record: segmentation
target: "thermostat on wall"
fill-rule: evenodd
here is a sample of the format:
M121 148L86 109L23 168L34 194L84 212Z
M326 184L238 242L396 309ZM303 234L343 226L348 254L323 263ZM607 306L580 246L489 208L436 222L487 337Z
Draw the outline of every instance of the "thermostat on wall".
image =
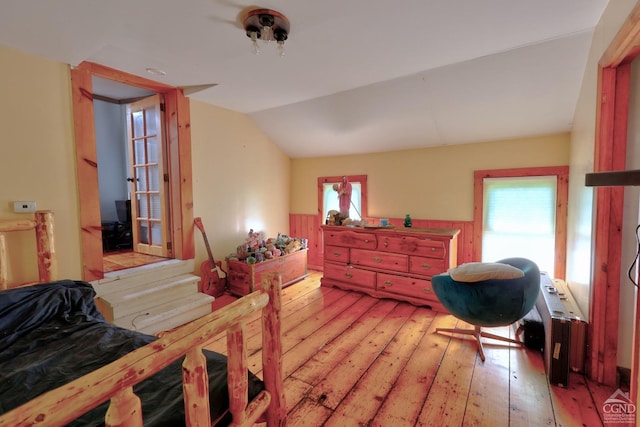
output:
M34 201L15 201L14 204L14 212L19 213L24 213L35 212L36 208L36 202Z

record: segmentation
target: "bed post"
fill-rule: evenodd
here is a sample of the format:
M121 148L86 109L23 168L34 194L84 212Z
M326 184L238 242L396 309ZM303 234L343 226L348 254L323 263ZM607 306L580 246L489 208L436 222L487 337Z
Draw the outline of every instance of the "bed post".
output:
M232 326L227 330L228 360L228 375L229 407L233 420L232 426L246 425L248 397L248 372L247 351L244 322L240 321Z
M58 279L58 272L57 255L55 250L54 237L54 219L52 211L37 211L35 214L35 220L36 224L35 229L37 245L38 265L39 280L41 283L56 280Z
M209 380L207 368L207 361L201 346L195 346L188 350L182 365L183 373L183 390L185 409L185 421L188 426L204 426L210 424L211 417L210 412L209 385Z
M268 272L262 279L262 287L269 297L269 303L263 310L262 320L263 326L263 349L262 353L263 365L263 376L266 390L271 394L271 403L265 413L268 427L285 426L287 413L282 374L282 359L281 324L281 290L282 286L280 273L274 272Z
M143 423L141 401L139 397L133 393L133 385L120 391L111 398L111 402L107 410L105 417L105 427L118 427L122 426L133 427L142 427ZM82 415L82 412L76 415Z

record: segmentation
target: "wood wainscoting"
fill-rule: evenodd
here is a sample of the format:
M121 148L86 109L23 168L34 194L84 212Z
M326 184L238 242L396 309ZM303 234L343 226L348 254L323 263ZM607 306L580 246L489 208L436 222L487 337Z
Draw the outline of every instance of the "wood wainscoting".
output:
M289 214L289 225L290 229L289 234L291 237L308 238L307 264L309 269L316 270L322 270L323 262L323 251L321 223L319 219L318 215L304 214Z

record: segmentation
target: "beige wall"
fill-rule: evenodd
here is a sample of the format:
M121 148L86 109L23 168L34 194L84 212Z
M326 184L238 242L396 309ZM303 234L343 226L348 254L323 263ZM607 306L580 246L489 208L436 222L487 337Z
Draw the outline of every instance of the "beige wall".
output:
M193 167L194 215L202 218L216 260L222 259L244 241L250 228L264 233L265 237L277 236L278 232L288 234L290 159L268 139L246 115L192 100L191 106L192 157ZM196 265L200 264L207 256L201 235L196 235Z
M2 131L0 141L0 218L33 218L30 214L13 214L13 200L35 200L39 209L53 211L55 215L56 241L61 278L79 278L81 274L79 220L75 165L75 154L72 123L69 70L67 65L25 54L0 46L0 127ZM32 266L24 262L25 257L10 251L10 280L21 282L38 279L34 273L35 257ZM32 233L22 232L19 236L12 237L10 243L15 242L27 252L34 247Z
M585 173L593 172L595 132L598 62L604 52L637 2L636 0L616 0L609 3L595 30L574 119L571 142L567 262L567 281L584 314L588 315L591 290L592 210L593 190L584 186ZM630 326L633 315L633 294L628 287L621 287L621 299L620 312L621 326L619 335L618 366L630 367L631 350ZM629 268L623 264L623 269Z
M292 160L291 199L291 213L312 214L317 213L317 176L364 174L368 175L368 215L374 217L402 217L409 212L413 218L473 221L473 174L474 170L565 165L569 163L569 133L532 138L437 147L372 154Z
M54 210L56 225L56 242L61 278L81 279L80 241L75 153L69 73L69 66L22 53L0 46L0 99L0 128L2 132L0 145L0 218L32 217L30 214L16 214L12 212L13 200L36 200L38 209ZM250 228L271 235L288 232L290 166L288 158L265 137L246 116L191 100L194 207L195 216L202 216L215 257L222 258L244 240ZM37 278L32 272L36 263L25 263L23 254L33 253L32 235L21 233L8 243L18 243L20 251L10 253L10 281L15 282L31 281ZM201 236L196 235L196 266L207 257Z

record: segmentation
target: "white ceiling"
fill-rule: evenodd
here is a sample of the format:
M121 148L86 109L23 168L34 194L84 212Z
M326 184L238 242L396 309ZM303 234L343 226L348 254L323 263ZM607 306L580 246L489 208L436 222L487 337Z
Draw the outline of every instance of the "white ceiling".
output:
M74 0L0 0L0 45L74 65L87 60L177 86L217 85L190 95L194 99L248 114L271 140L293 158L371 152L522 137L566 131L570 130L593 30L609 0L348 0L296 1L269 0L258 4L237 0L120 0L98 1ZM241 24L243 15L252 7L275 9L290 18L291 30L284 58L278 56L273 46L264 46L260 55L253 55ZM156 68L166 72L166 76L151 76L145 69Z

